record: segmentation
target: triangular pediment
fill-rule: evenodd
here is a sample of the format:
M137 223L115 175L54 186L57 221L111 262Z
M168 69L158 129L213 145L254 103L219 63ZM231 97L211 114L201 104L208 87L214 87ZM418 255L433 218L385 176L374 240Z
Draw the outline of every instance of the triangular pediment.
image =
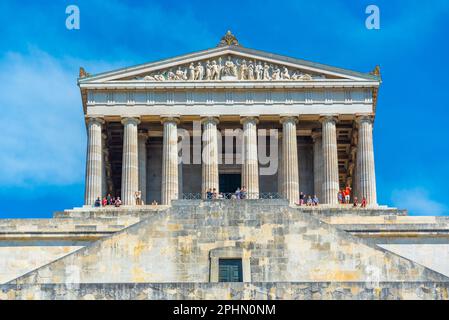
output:
M356 72L278 55L231 45L207 50L137 66L80 78L79 83L125 82L130 81L155 82L174 82L221 81L321 81L325 80L379 81L378 77L372 74Z

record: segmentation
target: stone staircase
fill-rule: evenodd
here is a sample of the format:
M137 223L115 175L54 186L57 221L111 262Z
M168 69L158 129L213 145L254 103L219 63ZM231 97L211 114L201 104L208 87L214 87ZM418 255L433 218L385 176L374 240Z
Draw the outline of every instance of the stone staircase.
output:
M196 200L180 200L172 202L172 207L156 211L145 212L147 208L125 209L134 214L141 211L144 218L139 222L60 259L52 262L12 281L1 289L21 294L17 287L35 287L37 294L43 294L41 288L53 287L51 295L61 295L64 290L69 290L66 283L89 287L89 292L96 298L107 295L118 297L116 292L107 293L116 286L136 290L135 284L146 284L140 292L127 292L135 297L157 298L150 288L152 283L166 291L157 297L194 298L191 290L198 290L198 296L225 299L230 296L222 296L233 292L230 297L253 296L256 287L263 291L259 296L270 299L270 292L276 292L275 298L301 297L302 285L310 289L313 283L323 283L316 288L327 287L339 291L339 283L345 288L351 287L350 283L358 283L356 293L368 290L375 296L375 291L391 288L393 297L399 295L394 283L426 283L436 291L435 283L446 282L448 278L440 274L349 234L320 220L317 216L316 209L291 207L285 200L204 201ZM221 255L243 259L246 285L211 283L214 271L212 259ZM324 289L316 289L321 296L333 297L333 293L326 293ZM349 290L344 289L347 295L356 295ZM245 290L238 295L235 290ZM441 290L448 290L445 283ZM87 210L82 215L91 215ZM327 208L320 211L325 214Z

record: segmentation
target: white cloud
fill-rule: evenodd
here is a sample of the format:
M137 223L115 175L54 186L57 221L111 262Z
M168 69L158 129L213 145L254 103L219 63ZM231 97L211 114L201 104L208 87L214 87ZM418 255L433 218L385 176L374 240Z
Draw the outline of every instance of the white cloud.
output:
M411 189L406 189L394 190L392 194L392 202L395 207L408 209L409 213L413 215L428 216L439 216L448 214L449 210L444 204L438 202L431 199L428 192L421 188L415 188Z
M85 144L86 141L82 107L79 90L76 84L77 72L81 61L70 58L57 59L37 49L31 49L27 54L22 54L10 52L1 58L0 63L0 112L1 116L0 163L0 186L22 186L40 184L62 185L76 183L82 181L84 176ZM93 65L93 62L87 62L83 65Z

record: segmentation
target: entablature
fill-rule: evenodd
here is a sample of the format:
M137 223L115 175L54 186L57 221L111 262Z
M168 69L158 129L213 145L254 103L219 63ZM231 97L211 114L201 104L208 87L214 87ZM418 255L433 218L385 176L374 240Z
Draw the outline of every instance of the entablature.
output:
M319 89L314 88L298 89L292 89L280 88L275 90L259 89L250 89L246 90L236 89L220 90L216 88L210 90L184 90L180 89L176 90L144 90L140 89L124 90L109 90L101 89L87 91L87 106L103 105L203 105L224 104L228 105L237 104L314 104L318 103L327 104L341 103L346 104L358 103L367 104L373 104L372 92L372 88L341 88L335 89L331 88Z

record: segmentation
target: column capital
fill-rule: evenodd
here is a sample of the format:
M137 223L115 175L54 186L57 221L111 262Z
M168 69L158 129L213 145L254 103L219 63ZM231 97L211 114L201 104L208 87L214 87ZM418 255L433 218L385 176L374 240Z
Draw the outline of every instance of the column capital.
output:
M175 122L173 123L179 124L180 122L180 118L175 116L167 116L165 117L161 117L161 122L162 124L170 122Z
M372 124L374 121L374 116L372 115L368 115L369 114L365 115L357 115L355 120L357 124L359 124L363 122L368 122Z
M90 124L91 123L96 123L101 125L105 123L103 116L86 116L85 119L86 119L86 123Z
M312 132L311 136L314 142L319 138L322 137L322 129L314 129Z
M259 120L257 116L242 116L240 119L240 123L243 124L249 122L253 122L254 124L258 124L259 122Z
M298 123L299 119L298 121L298 116L292 116L288 115L284 116L281 115L280 119L280 123L283 124L285 122L294 122L295 124Z
M132 123L137 125L140 124L140 119L137 117L122 117L121 122L124 125Z
M212 122L217 125L219 122L219 118L215 116L203 116L205 117L201 117L201 124L207 123L208 122Z
M333 114L331 115L320 115L320 119L318 120L322 123L327 122L332 122L337 123L338 119L338 115Z

